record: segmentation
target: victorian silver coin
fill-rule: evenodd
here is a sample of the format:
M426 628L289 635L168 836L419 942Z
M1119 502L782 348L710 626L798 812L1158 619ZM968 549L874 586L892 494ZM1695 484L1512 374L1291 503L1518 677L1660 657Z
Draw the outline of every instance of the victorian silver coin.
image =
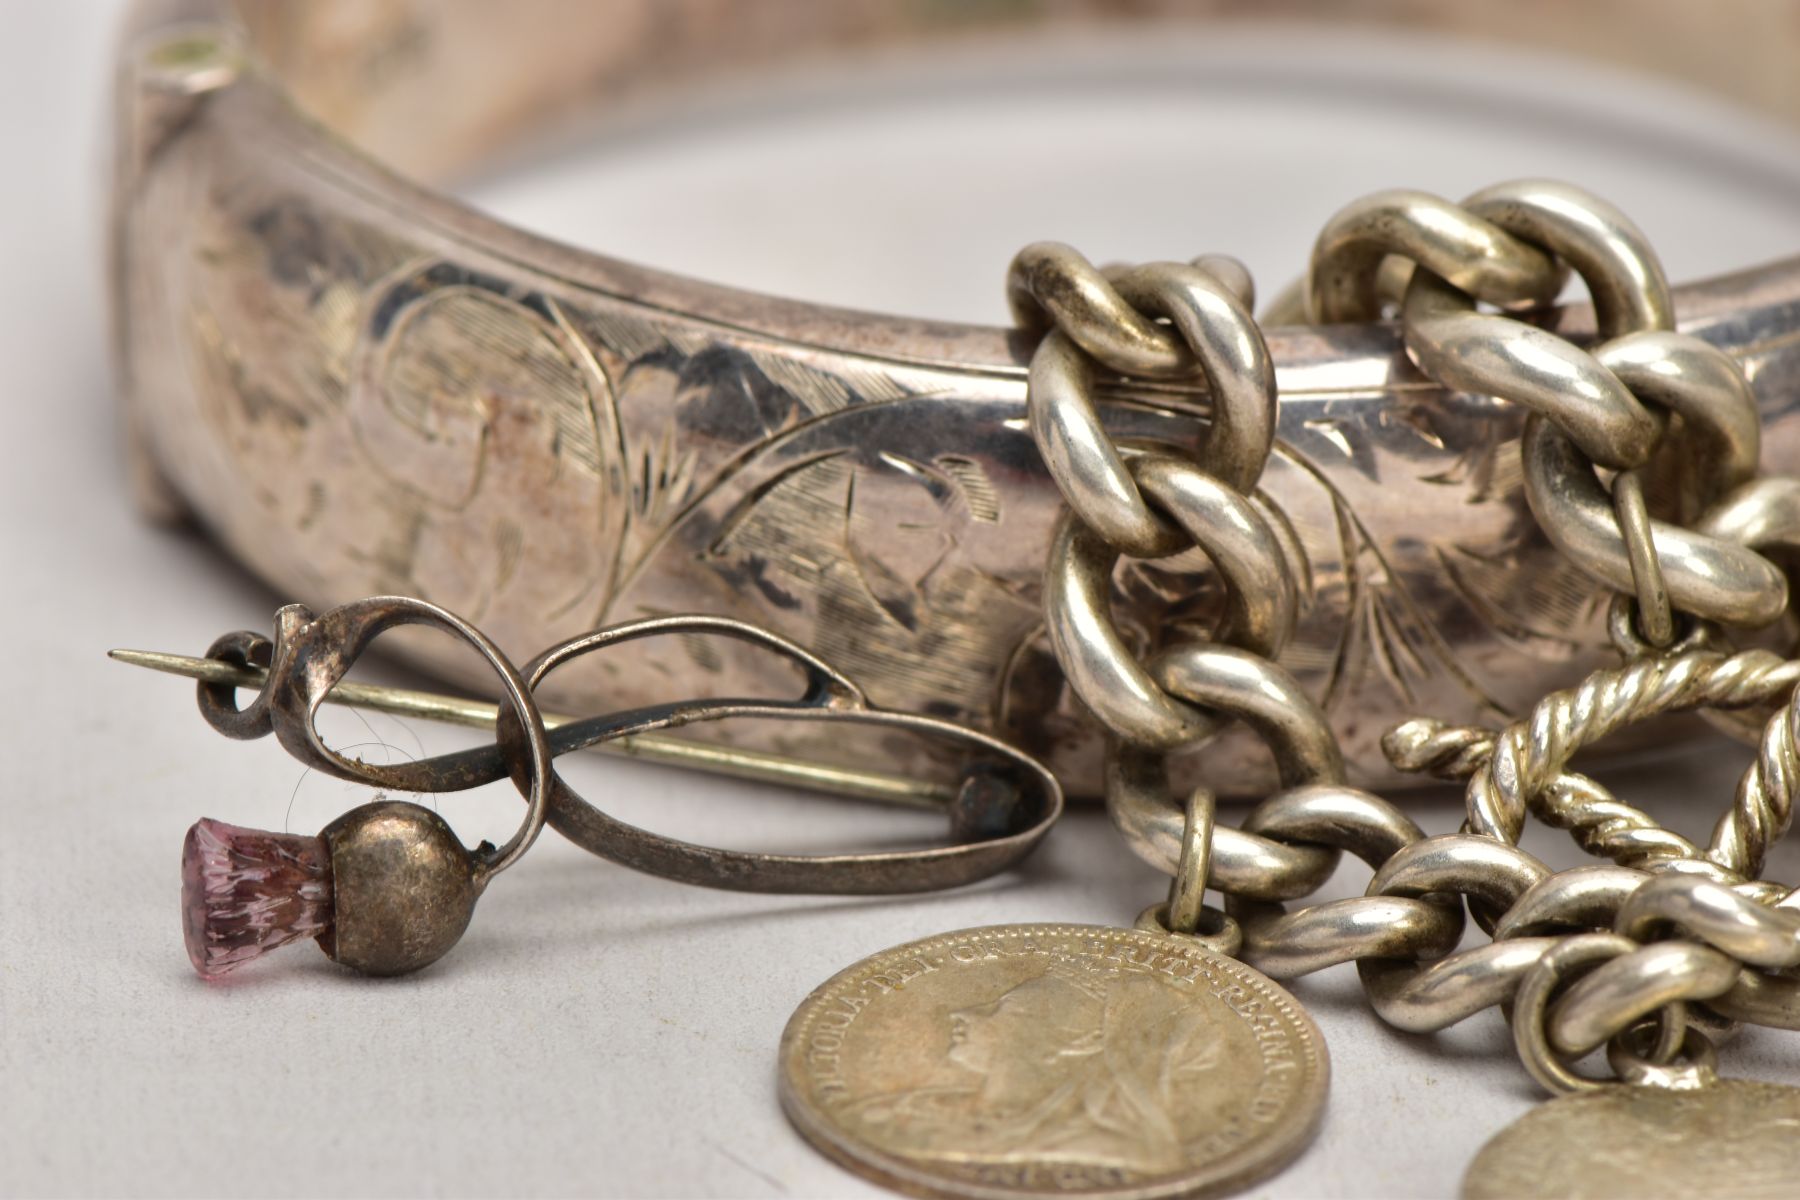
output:
M917 941L873 956L829 979L801 1004L783 1032L779 1092L790 1120L819 1150L859 1174L912 1194L983 1198L1068 1193L1132 1200L1228 1193L1272 1174L1304 1149L1319 1126L1328 1079L1327 1051L1317 1027L1288 993L1251 968L1189 940L1159 933L1093 926L1044 924L980 928Z
M1642 1200L1702 1197L1772 1200L1800 1195L1800 1088L1728 1078L1691 1091L1622 1084L1564 1096L1536 1108L1491 1139L1471 1164L1463 1183L1464 1200L1510 1200L1523 1196L1562 1200Z

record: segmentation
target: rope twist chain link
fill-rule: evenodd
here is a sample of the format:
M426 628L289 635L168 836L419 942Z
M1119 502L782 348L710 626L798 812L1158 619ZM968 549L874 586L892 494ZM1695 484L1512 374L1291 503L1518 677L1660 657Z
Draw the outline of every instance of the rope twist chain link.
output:
M1731 653L1701 648L1677 654L1644 657L1592 674L1575 687L1546 695L1527 715L1496 733L1475 727L1448 728L1423 718L1395 728L1384 739L1384 751L1399 768L1465 780L1470 830L1516 843L1528 814L1571 832L1585 849L1626 865L1654 866L1675 858L1701 859L1739 879L1757 875L1768 846L1785 833L1792 819L1793 793L1800 764L1794 697L1800 664L1759 648ZM1743 776L1731 807L1704 850L1664 829L1645 813L1617 802L1600 784L1565 770L1576 753L1617 731L1653 717L1692 710L1757 708L1785 700L1759 738L1757 758Z

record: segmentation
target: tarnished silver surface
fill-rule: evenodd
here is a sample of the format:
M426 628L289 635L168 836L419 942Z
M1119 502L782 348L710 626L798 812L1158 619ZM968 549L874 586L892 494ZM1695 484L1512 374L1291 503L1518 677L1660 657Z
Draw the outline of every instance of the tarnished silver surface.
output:
M531 237L403 180L298 114L285 93L387 162L424 178L466 165L577 95L629 96L702 76L722 61L931 34L956 5L747 5L792 33L769 42L740 37L733 9L697 4L520 7L245 4L243 27L210 2L145 3L123 54L114 259L119 348L138 488L153 511L193 514L260 577L318 606L385 591L422 596L468 615L514 653L599 625L674 611L709 611L766 624L844 667L881 706L929 713L998 733L1050 762L1077 794L1100 792L1099 733L1068 696L1042 633L1039 575L1060 501L1033 449L1023 403L1029 339L989 330L828 310L684 281ZM1447 394L1417 375L1390 326L1270 330L1282 402L1260 501L1294 534L1303 607L1281 662L1326 710L1358 784L1393 782L1377 740L1401 716L1427 711L1454 725L1496 722L1605 660L1601 590L1553 548L1525 509L1516 447L1521 411L1499 400ZM1778 470L1800 463L1792 396L1800 369L1800 264L1786 263L1675 293L1679 323L1747 364L1765 421L1763 464ZM1680 6L1548 6L1527 23L1476 6L1359 5L1357 19L1414 22L1632 59ZM762 667L739 651L703 651L673 642L625 650L611 670L558 678L545 701L580 709L748 690ZM1113 611L1125 635L1149 645L1180 625L1211 626L1217 587L1200 555L1122 566ZM1182 378L1126 388L1101 380L1102 418L1111 437L1193 447L1210 408L1205 386ZM925 774L945 769L915 745L808 731L754 744L798 755ZM1227 794L1258 793L1273 779L1252 738L1232 734L1177 767ZM1731 3L1681 37L1768 43L1769 29ZM1736 66L1706 82L1785 116L1792 97ZM432 642L411 642L405 653L437 673L479 687L477 670ZM1011 28L1021 14L998 5L958 29ZM1165 330L1139 348L1155 376L1173 350ZM1074 28L1111 7L1060 7L1050 24ZM1579 308L1546 318L1560 332L1592 327ZM1343 11L1323 4L1282 3L1280 12ZM1630 8L1632 40L1605 13Z
M1466 1200L1515 1200L1526 1195L1551 1200L1640 1200L1709 1197L1767 1200L1793 1196L1800 1173L1800 1088L1746 1080L1722 1080L1695 1091L1619 1084L1564 1097L1534 1109L1490 1141L1471 1164L1461 1191Z
M1254 971L1181 936L1092 926L1022 925L974 929L912 943L874 955L822 984L797 1008L781 1040L780 1087L783 1106L799 1130L821 1150L852 1170L913 1194L989 1198L1068 1194L1131 1200L1228 1193L1276 1171L1309 1143L1321 1118L1329 1071L1323 1039L1293 997Z
M1624 1081L1718 1096L1711 1045L1742 1020L1795 1024L1796 913L1789 890L1759 876L1764 848L1792 823L1794 702L1767 717L1758 759L1705 854L1567 769L1573 750L1667 711L1770 709L1800 662L1722 640L1786 616L1790 503L1779 488L1732 493L1781 457L1796 269L1774 267L1694 296L1684 318L1647 241L1618 209L1565 184L1529 180L1485 189L1460 204L1390 192L1349 207L1326 231L1298 305L1317 317L1400 317L1401 339L1379 324L1263 334L1244 269L1221 257L1102 270L1053 243L1028 247L1008 277L1021 338L828 313L691 286L529 242L380 176L332 144L282 128L280 101L241 44L209 27L135 46L121 281L150 279L164 310L127 291L127 359L182 367L188 387L133 386L144 481L201 514L264 573L385 571L405 590L460 588L501 628L692 607L742 610L859 665L901 705L988 728L1053 757L1078 783L1094 749L1069 694L1116 737L1104 769L1109 808L1136 851L1174 872L1168 898L1129 932L1052 926L981 929L899 948L844 972L801 1005L782 1043L782 1101L804 1135L851 1168L908 1191L981 1197L1067 1190L1142 1197L1241 1187L1298 1153L1315 1127L1324 1071L1294 1066L1311 1026L1276 987L1221 952L1288 979L1352 961L1383 1018L1422 1033L1507 1005L1520 1058L1546 1089L1609 1092L1574 1065L1598 1047ZM799 861L674 845L589 810L555 777L551 819L588 849L667 875L741 888L817 874L835 891L893 887L892 871L939 864ZM1211 790L1178 791L1164 754L1204 740L1229 718L1262 743L1280 786L1235 833L1217 827ZM1468 832L1434 838L1355 781L1370 774L1371 730L1419 708L1432 714L1385 744L1397 762L1471 780ZM678 655L605 660L570 689L636 697L652 685L746 691L763 667L684 638ZM1513 844L1529 814L1573 829L1586 848L1640 869L1557 875ZM798 738L778 749L940 775L945 764L885 740L831 745ZM1496 734L1482 729L1588 663L1602 632L1628 665L1592 673ZM1365 894L1300 906L1347 849L1375 870ZM1209 784L1252 790L1258 779L1244 739L1209 747ZM1552 296L1568 266L1589 291L1595 311L1504 315ZM567 640L528 669L530 686L606 638ZM1465 913L1496 939L1463 951ZM305 21L269 19L264 32L305 38ZM190 234L133 259L145 235ZM1071 511L1058 525L1040 468Z

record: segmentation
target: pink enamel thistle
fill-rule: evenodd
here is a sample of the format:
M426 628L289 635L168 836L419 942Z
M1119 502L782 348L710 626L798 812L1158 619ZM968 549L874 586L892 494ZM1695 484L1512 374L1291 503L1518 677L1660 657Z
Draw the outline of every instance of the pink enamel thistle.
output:
M321 837L273 833L239 827L211 819L201 819L190 828L184 843L182 861L184 935L188 956L198 974L213 980L268 951L299 939L316 937L330 927L333 905L330 857Z

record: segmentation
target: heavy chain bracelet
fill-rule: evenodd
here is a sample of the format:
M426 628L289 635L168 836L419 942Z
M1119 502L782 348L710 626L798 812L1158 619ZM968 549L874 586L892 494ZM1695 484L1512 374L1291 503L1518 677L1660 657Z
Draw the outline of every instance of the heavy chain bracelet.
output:
M1168 901L1144 912L1139 927L1193 937L1283 980L1355 960L1372 1006L1385 1021L1413 1032L1436 1032L1491 1006L1508 1005L1519 1056L1536 1081L1557 1094L1601 1087L1570 1064L1603 1045L1619 1079L1680 1088L1711 1083L1712 1045L1741 1022L1800 1029L1800 901L1792 888L1759 878L1767 848L1789 830L1800 773L1800 661L1728 640L1788 613L1788 579L1764 553L1800 542L1796 481L1758 477L1759 413L1741 366L1702 339L1676 332L1664 273L1640 232L1612 206L1567 185L1529 181L1483 189L1458 206L1418 192L1377 193L1342 210L1320 235L1303 292L1276 305L1318 323L1397 318L1416 367L1446 389L1528 408L1521 453L1526 498L1546 538L1615 595L1610 626L1624 663L1541 700L1526 717L1498 731L1414 719L1383 741L1395 766L1467 782L1464 831L1430 838L1391 803L1345 784L1341 757L1321 711L1277 662L1296 617L1300 564L1282 520L1253 491L1272 443L1276 389L1242 269L1227 258L1098 270L1066 246L1031 245L1013 261L1008 290L1022 325L1048 329L1030 363L1030 427L1067 506L1044 576L1047 630L1072 688L1111 736L1105 791L1111 817L1135 852L1173 877ZM1705 848L1671 832L1569 766L1576 751L1639 720L1694 710L1757 742L1758 753ZM1199 548L1210 560L1224 595L1217 627L1135 648L1111 620L1112 578L1119 557L1159 558ZM1204 374L1212 404L1210 434L1199 447L1120 445L1105 433L1096 398L1105 375L1156 376L1183 369ZM1235 720L1254 728L1274 758L1282 786L1234 828L1214 823L1215 800L1203 789L1172 797L1164 760ZM1580 345L1510 314L1555 299L1572 269L1594 297L1596 338ZM1614 864L1554 872L1515 844L1529 816L1570 831L1583 849ZM1364 896L1284 910L1320 887L1347 850L1375 870ZM1492 940L1462 951L1465 908ZM1226 896L1224 912L1200 904L1207 886Z

